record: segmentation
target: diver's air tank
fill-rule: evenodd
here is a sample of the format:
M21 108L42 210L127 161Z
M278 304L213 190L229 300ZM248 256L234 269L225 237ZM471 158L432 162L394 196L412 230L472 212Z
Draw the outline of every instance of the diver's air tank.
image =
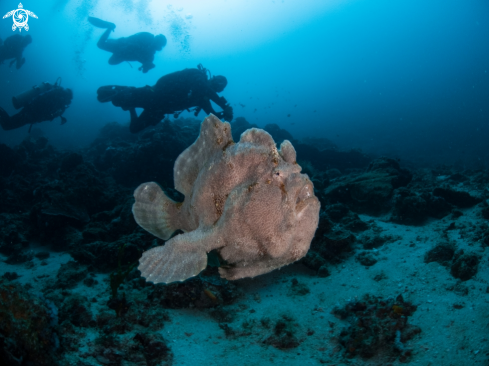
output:
M36 97L41 94L53 88L52 84L44 82L39 85L34 86L29 90L22 93L16 96L12 97L12 102L15 109L19 109L23 107L32 101Z

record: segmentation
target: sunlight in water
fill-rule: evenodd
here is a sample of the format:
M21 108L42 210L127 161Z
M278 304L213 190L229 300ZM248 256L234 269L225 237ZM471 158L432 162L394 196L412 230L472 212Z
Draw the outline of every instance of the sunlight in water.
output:
M162 31L169 35L179 54L192 52L193 56L210 52L223 54L230 53L259 46L296 29L306 23L353 0L327 0L323 1L309 0L302 1L280 0L215 0L211 1L189 0L182 0L169 2L145 0L141 1L127 0L120 0L113 2L92 2L97 5L91 10L99 16L114 19L123 19L124 25L124 30L128 32L141 30ZM136 21L126 21L130 18Z

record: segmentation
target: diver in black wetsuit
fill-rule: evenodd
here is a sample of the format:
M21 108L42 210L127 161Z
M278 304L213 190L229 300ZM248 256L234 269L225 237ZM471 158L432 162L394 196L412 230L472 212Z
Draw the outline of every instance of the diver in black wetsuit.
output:
M23 56L23 52L25 48L32 42L32 37L29 35L23 36L19 34L15 34L15 35L8 37L2 44L2 40L0 38L0 64L3 64L5 60L13 59L10 63L10 68L16 62L16 69L20 69L25 62L25 58L21 56Z
M12 98L13 105L17 109L23 108L20 112L10 117L4 109L0 107L0 125L5 130L10 130L22 127L23 125L38 123L44 121L51 121L57 117L61 117L61 124L64 124L68 121L62 115L66 109L70 104L73 97L73 92L69 89L64 88L55 83L54 85L47 83L43 83L17 96Z
M161 34L156 36L147 32L140 32L128 37L124 37L116 39L109 39L109 35L117 26L113 23L104 21L90 16L87 20L93 25L100 28L106 28L106 30L97 43L98 48L113 53L108 62L111 65L116 65L126 61L139 61L142 65L137 69L145 73L155 67L153 60L156 51L161 51L168 41L165 36Z
M223 91L227 84L227 79L223 76L216 76L208 78L206 69L200 65L195 69L186 69L165 75L159 79L153 87L147 86L140 88L110 85L100 87L97 92L97 99L102 103L111 101L113 105L129 111L131 116L130 131L136 133L149 126L156 125L168 114L172 114L176 117L185 110L196 106L194 113L196 117L201 110L208 114L213 113L218 117L229 121L233 120L233 110L224 97L220 97L216 94ZM210 101L212 101L222 108L223 112L215 112ZM142 114L138 117L135 108L144 108Z

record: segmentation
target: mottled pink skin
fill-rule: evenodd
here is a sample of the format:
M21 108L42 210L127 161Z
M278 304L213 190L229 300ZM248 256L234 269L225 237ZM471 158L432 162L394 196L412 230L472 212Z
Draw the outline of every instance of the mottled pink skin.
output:
M303 257L307 252L318 224L320 204L315 196L312 183L306 175L300 173L301 168L296 162L296 152L289 141L284 141L278 151L271 136L263 130L251 129L244 132L236 145L232 140L230 125L211 115L203 121L199 139L179 156L174 166L175 188L186 196L183 204L176 204L167 198L155 183L142 184L135 192L136 202L133 209L136 220L141 226L156 235L166 239L178 228L186 232L168 241L163 247L158 247L144 253L139 267L143 276L154 282L171 282L185 279L199 273L206 265L205 254L215 248L228 265L219 269L221 277L231 280L263 274L291 263Z

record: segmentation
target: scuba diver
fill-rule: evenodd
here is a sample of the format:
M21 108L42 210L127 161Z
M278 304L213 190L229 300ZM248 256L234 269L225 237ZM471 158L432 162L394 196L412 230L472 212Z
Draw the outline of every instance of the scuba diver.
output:
M142 65L137 69L145 74L156 65L153 63L155 52L160 51L166 46L167 40L165 36L161 34L156 36L147 32L140 32L128 37L124 37L116 39L108 39L110 34L117 26L113 23L109 22L93 17L88 17L88 21L93 25L99 28L107 29L97 43L98 48L113 53L108 62L111 65L116 65L126 61L139 61Z
M29 133L33 124L45 121L52 121L55 117L60 117L62 126L68 121L62 115L71 102L73 95L71 89L64 88L60 86L61 78L58 78L54 85L49 83L45 82L19 95L12 98L12 102L15 109L23 108L20 112L10 117L4 109L0 107L0 125L5 130L10 130L19 128L30 123Z
M0 64L3 64L5 60L13 59L10 63L9 68L16 62L16 69L20 69L25 62L25 58L21 56L23 56L23 52L25 48L32 42L32 37L29 35L23 36L19 34L15 34L15 35L8 37L2 44L2 40L0 38Z
M173 114L176 119L185 110L195 107L193 115L197 116L201 110L208 114L213 113L219 118L231 121L233 117L233 110L224 97L220 97L216 94L223 91L227 84L227 78L219 75L208 78L208 71L200 63L197 68L186 69L162 76L153 87L147 86L141 88L111 85L100 87L97 91L97 99L103 103L111 101L113 105L130 111L131 118L130 129L131 133L137 133L147 127L156 125L168 114ZM211 100L224 110L221 112L215 112L212 106ZM143 112L138 117L135 108L144 108Z

